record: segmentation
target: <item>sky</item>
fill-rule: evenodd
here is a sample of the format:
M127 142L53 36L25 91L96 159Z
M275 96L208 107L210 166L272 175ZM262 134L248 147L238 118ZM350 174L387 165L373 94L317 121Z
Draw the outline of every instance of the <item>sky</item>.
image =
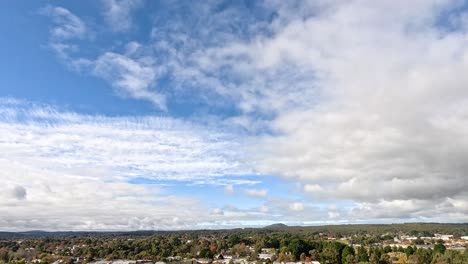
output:
M468 2L459 0L403 0L219 1L135 0L33 1L20 0L0 2L0 192L0 231L48 230L166 230L259 227L275 223L298 225L421 222L468 222Z

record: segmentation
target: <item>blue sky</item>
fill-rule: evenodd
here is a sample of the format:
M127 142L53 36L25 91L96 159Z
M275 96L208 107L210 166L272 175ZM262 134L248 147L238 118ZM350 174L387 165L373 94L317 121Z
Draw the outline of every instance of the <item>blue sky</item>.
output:
M102 0L98 1L17 1L0 3L0 104L0 176L4 183L0 190L1 230L89 230L188 229L257 226L280 222L293 225L344 223L386 223L419 221L468 222L467 170L468 94L466 72L468 68L468 15L465 1L283 1L188 1Z

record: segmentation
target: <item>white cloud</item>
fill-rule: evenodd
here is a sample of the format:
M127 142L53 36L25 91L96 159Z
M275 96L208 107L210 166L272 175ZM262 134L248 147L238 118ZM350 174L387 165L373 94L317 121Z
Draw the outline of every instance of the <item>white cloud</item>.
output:
M397 1L369 2L353 1L347 4L337 3L304 19L286 18L273 37L263 38L250 45L252 60L261 69L278 69L291 64L307 73L315 72L315 80L304 86L304 94L298 96L295 109L281 107L271 127L276 131L275 136L266 136L261 144L253 148L262 150L257 152L258 170L263 173L277 175L303 182L305 190L311 192L319 200L345 200L354 202L357 209L353 212L364 217L385 217L429 219L438 215L431 207L452 212L452 219L467 221L468 214L459 208L454 208L448 199L462 203L467 199L465 191L468 186L465 162L468 151L468 142L463 135L467 133L468 93L465 87L468 82L465 73L468 69L468 37L465 31L446 31L438 22L440 15L452 6L453 1L415 1L410 4ZM365 213L364 208L370 208L369 213L378 207L391 214ZM274 97L281 98L289 89L286 85L284 90L278 89ZM313 97L306 93L318 87L320 92ZM393 206L397 200L406 206Z
M169 57L167 70L174 73L180 83L210 90L236 103L244 115L231 118L232 122L253 130L272 129L275 136L266 136L251 148L259 172L281 176L303 182L304 190L320 201L343 200L353 203L358 208L364 203L386 205L381 201L434 201L442 207L447 206L446 199L452 199L458 203L466 201L463 191L466 187L463 161L468 148L463 136L466 132L466 85L468 79L464 78L466 69L467 38L465 30L446 31L438 20L441 14L455 6L453 1L416 1L409 4L396 1L387 1L375 3L354 1L347 4L337 2L304 3L296 7L280 2L272 3L280 16L269 25L273 34L259 35L248 40L229 33L229 41L217 40L215 44L194 39L195 44L175 48L171 44L191 37L177 26L175 35L165 35L163 30L155 27L156 47ZM345 212L331 210L328 216L333 219L348 217ZM413 207L414 215L434 217L429 211ZM455 19L458 28L464 29L462 19ZM216 27L208 27L205 31L217 34ZM266 120L257 118L265 113Z
M138 60L119 54L111 52L107 52L99 57L93 64L93 73L109 82L112 86L116 88L118 94L122 96L127 96L136 99L141 99L148 100L160 109L166 109L165 98L156 92L151 90L150 88L157 76L156 68L152 65L148 63L143 59Z
M81 39L87 37L87 28L84 22L78 17L68 10L62 7L54 6L46 6L45 8L41 9L41 13L48 16L53 20L54 26L51 30L51 37L56 40L60 40L60 41L72 39Z
M468 215L461 205L466 203L468 143L465 136L468 132L468 91L465 87L468 82L468 39L465 13L448 11L458 7L459 2L448 0L436 1L321 1L291 5L282 1L269 1L267 6L275 10L276 18L270 23L254 21L230 8L225 11L215 12L204 4L195 5L199 25L195 26L189 18L185 23L155 21L151 42L146 44L134 43L127 45L124 55L111 52L105 53L95 61L101 70L94 71L128 97L148 100L161 107L165 98L151 89L160 77L171 79L171 89L190 92L190 96L197 95L194 89L199 89L209 105L234 103L242 114L229 120L254 131L273 132L259 137L250 150L258 173L277 175L303 183L304 190L320 201L342 200L353 204L354 208L348 212L355 220L368 214L372 218L393 218L383 212L391 212L395 218L428 219L441 212L448 212L451 218L467 221ZM242 20L249 21L247 28L225 32L229 25ZM346 212L331 212L331 218L346 217ZM157 61L147 59L157 57Z
M136 9L142 6L143 1L139 0L102 0L104 7L104 16L106 21L108 25L113 31L120 32L125 32L131 30L133 26L132 19L132 12Z
M302 211L304 210L304 206L303 203L297 202L293 202L295 203L290 204L289 209L293 211Z
M234 188L232 184L229 184L225 186L224 191L225 193L229 194L233 194L234 192Z
M77 39L82 39L88 37L90 33L85 24L81 19L68 10L61 7L47 6L40 11L51 18L55 25L51 30L51 37L49 46L65 64L73 70L81 72L88 72L107 81L114 89L117 95L134 99L149 101L158 108L162 110L166 110L166 106L165 97L154 90L154 83L158 76L158 68L154 63L152 58L137 52L141 45L134 41L127 44L125 54L107 51L101 54L96 59L84 58L77 55L80 49L79 45L70 41ZM109 7L109 11L106 16L110 20L117 19L122 24L112 22L113 25L118 28L128 23L130 9L138 6L139 1L104 1Z
M246 195L259 198L263 198L267 196L267 190L263 189L245 189L243 190Z
M263 213L267 213L271 210L266 206L261 206L258 210L259 212Z
M50 107L17 108L3 107L13 110L15 114L8 119L2 119L2 136L4 147L4 157L8 157L7 151L16 154L27 155L22 160L31 159L31 164L44 162L41 167L46 167L49 162L54 161L52 165L61 170L70 171L72 165L81 170L92 164L103 169L110 170L121 176L141 176L165 180L193 180L226 175L241 175L252 171L243 168L239 161L242 157L240 152L236 150L242 147L236 141L234 136L212 128L203 127L187 122L179 121L175 119L158 117L119 117L89 116L66 112L60 112ZM26 122L20 123L16 120L20 118L26 118ZM21 144L15 144L11 142L21 142ZM227 147L231 151L224 151Z
M0 221L0 229L58 229L62 230L99 229L166 229L193 228L218 219L221 214L207 216L203 212L211 211L193 197L177 196L168 193L163 183L167 181L182 181L189 182L201 179L214 183L226 175L244 175L252 172L240 164L241 155L236 151L238 144L234 142L232 136L216 130L168 118L147 117L143 118L90 116L58 111L52 107L31 105L1 100L0 112L9 114L0 117L0 177L2 181L0 188L0 213L3 217ZM180 219L173 222L176 215Z
M90 64L89 60L81 58L75 58L76 54L80 52L80 46L75 42L78 40L92 39L92 32L85 23L84 21L67 9L62 7L48 5L41 9L40 13L51 18L53 23L50 33L48 47L56 54L60 60L64 62L66 66L71 68L72 70L79 71Z
M225 214L224 213L223 210L219 208L216 208L212 210L211 213L213 215L221 216Z
M78 58L73 56L79 49L77 45L64 42L51 42L50 45L51 48L63 62L73 70L80 72L89 72L94 75L103 79L109 83L113 87L116 94L124 98L130 98L140 100L145 100L150 102L156 107L162 110L166 110L166 100L164 96L156 91L154 83L158 75L158 69L151 61L148 57L131 57L135 51L129 50L129 54L121 54L113 52L107 52L94 59Z
M324 190L323 189L319 184L307 184L304 186L304 190L307 192L314 193L320 193Z

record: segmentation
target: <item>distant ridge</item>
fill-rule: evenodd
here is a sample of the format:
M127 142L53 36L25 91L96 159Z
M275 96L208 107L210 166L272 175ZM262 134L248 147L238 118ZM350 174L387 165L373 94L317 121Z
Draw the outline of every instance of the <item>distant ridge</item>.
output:
M275 224L270 225L263 227L266 229L281 229L289 227L285 224L281 223L277 223Z
M299 233L317 234L318 233L335 233L345 235L349 235L357 233L393 233L402 232L406 233L415 232L419 233L426 231L433 233L455 234L468 235L468 223L428 223L420 222L418 223L371 224L351 224L311 226L289 226L282 223L278 223L258 228L213 229L213 230L206 229L184 230L150 230L128 231L49 231L36 230L16 232L0 231L0 240L7 239L44 238L42 237L57 238L82 237L88 237L92 236L101 237L143 237L155 235L175 235L184 233L201 234L226 233L227 235L234 234L245 234L250 235L256 232L262 233L275 232L282 233L287 232L292 234Z

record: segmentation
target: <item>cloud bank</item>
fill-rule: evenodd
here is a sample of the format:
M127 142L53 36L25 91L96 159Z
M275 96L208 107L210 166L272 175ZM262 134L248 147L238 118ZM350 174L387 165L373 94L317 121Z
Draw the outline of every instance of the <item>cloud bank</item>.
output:
M389 1L379 2L353 1L348 3L333 3L322 6L320 11L304 19L292 19L271 38L260 38L252 48L251 58L259 67L278 68L288 62L316 73L321 93L319 101L306 96L300 96L298 108L280 112L270 125L279 135L266 137L262 141L263 151L258 155L259 171L298 180L304 184L304 190L318 200L342 200L355 202L352 216L359 218L414 218L422 220L443 215L446 220L467 221L467 178L465 161L468 151L468 143L463 135L468 132L466 74L468 67L468 41L462 14L452 11L457 8L458 1L417 1L411 2ZM449 21L458 21L452 26L439 19L451 11Z
M63 230L108 230L197 228L197 224L211 225L218 215L208 216L210 208L202 203L198 198L187 195L174 194L164 187L169 182L183 182L190 183L202 180L216 185L218 178L223 184L230 181L225 176L252 174L251 170L241 164L240 146L229 134L178 120L160 117L120 117L90 116L61 111L49 106L40 106L12 100L1 100L0 109L0 163L2 184L0 188L0 230L54 229Z
M270 208L276 198L266 199L256 219L272 219L271 215L282 210L295 212L294 219L326 219L358 221L372 219L392 221L396 219L423 221L468 221L467 167L468 149L468 92L467 86L468 54L467 16L462 1L450 0L418 1L355 1L301 2L266 1L253 6L255 13L238 6L219 8L213 2L190 5L196 16L184 16L187 5L167 3L166 8L176 15L170 21L160 13L155 14L148 41L132 41L119 48L99 54L93 58L73 57L68 63L85 63L82 69L107 81L119 95L152 102L157 108L170 110L165 102L184 96L195 98L210 107L220 109L227 105L237 110L225 120L250 131L254 144L245 153L255 164L255 172L299 182L301 192L310 197L302 202L292 199ZM201 157L202 171L208 166L208 172L230 171L232 159L220 159L209 155ZM119 161L148 173L164 174L164 169L138 162L149 158L143 155L128 163L123 155ZM238 210L215 209L211 215L244 219ZM182 167L194 175L198 173L196 162ZM259 197L269 196L271 192L260 193L251 189L248 195ZM58 25L51 32L61 31L65 27ZM162 81L165 89L155 90ZM194 141L206 148L204 140ZM225 192L232 193L235 189L227 187ZM211 138L210 134L203 134L202 139ZM319 207L315 203L331 205Z

